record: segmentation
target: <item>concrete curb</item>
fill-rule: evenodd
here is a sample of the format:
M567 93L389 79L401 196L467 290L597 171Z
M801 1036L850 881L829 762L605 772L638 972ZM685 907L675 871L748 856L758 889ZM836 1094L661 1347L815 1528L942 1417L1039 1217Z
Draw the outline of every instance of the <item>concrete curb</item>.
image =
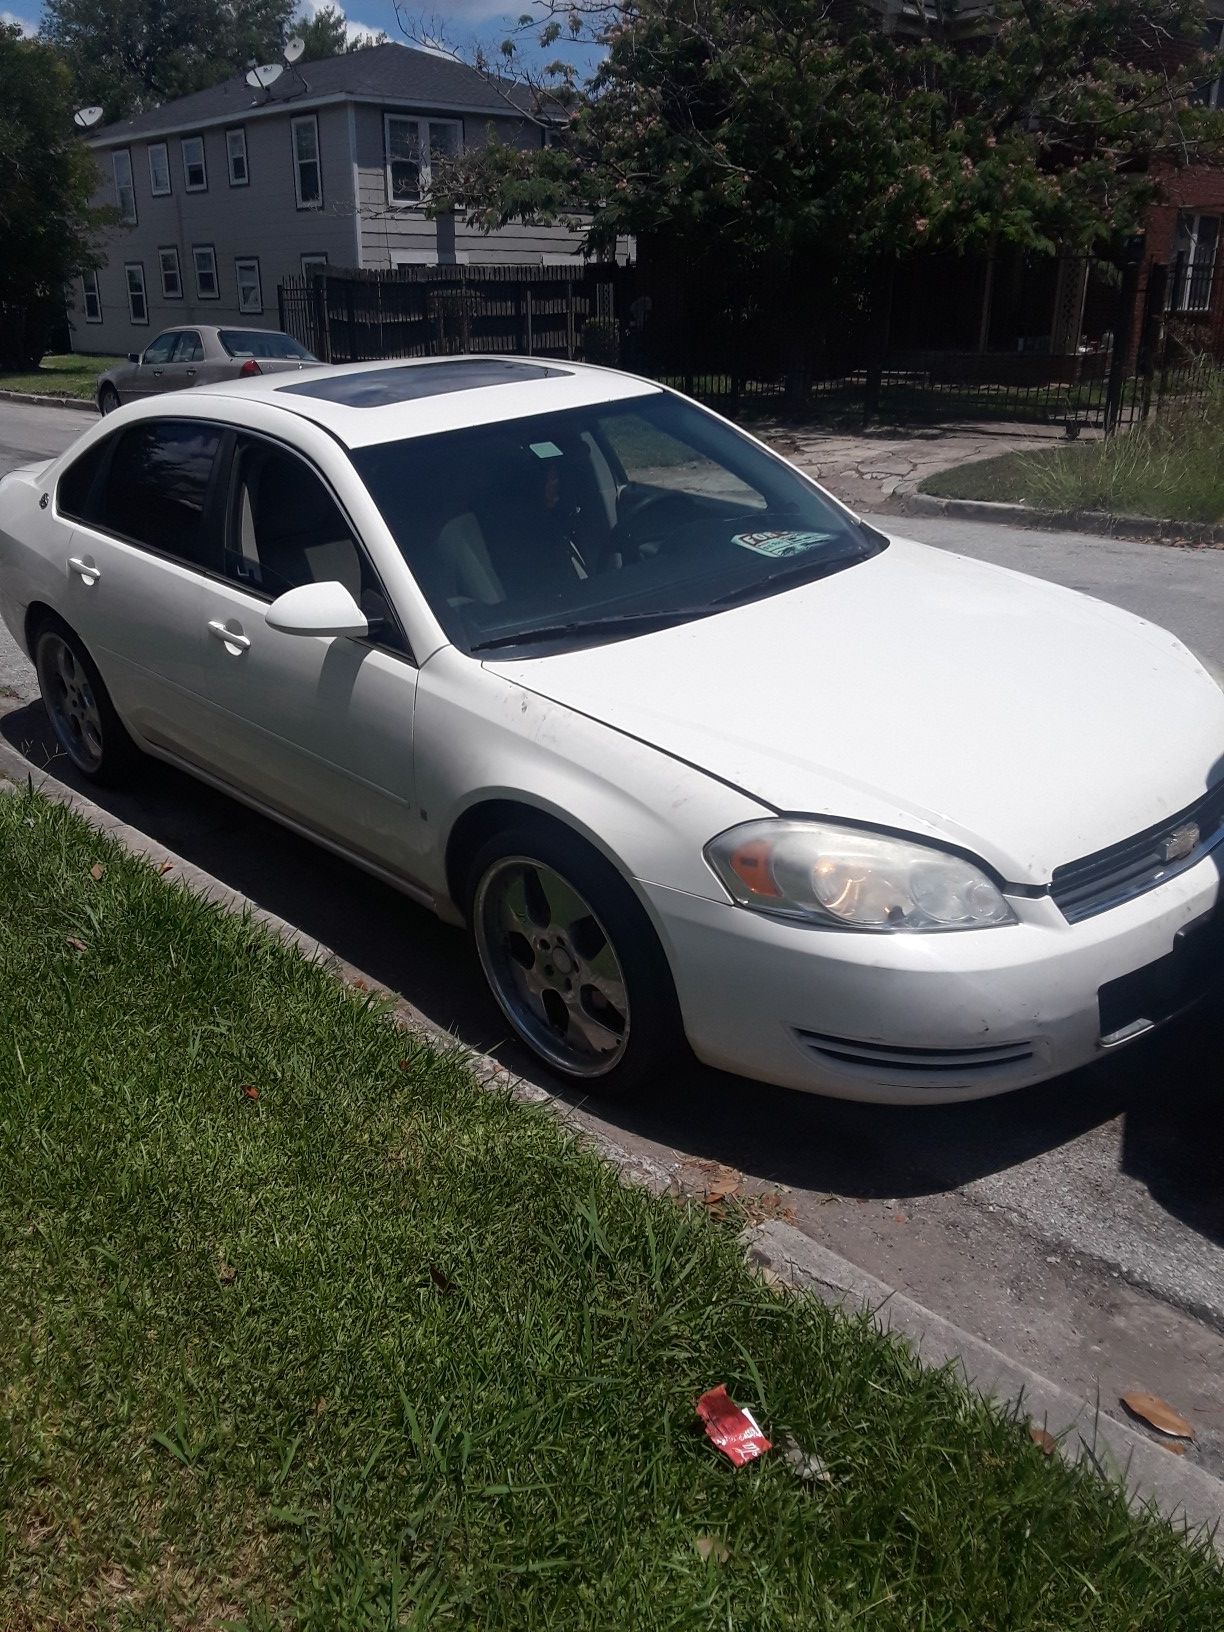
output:
M744 1230L740 1237L750 1266L769 1270L789 1287L816 1295L830 1305L869 1311L880 1327L903 1337L928 1366L955 1365L969 1387L1045 1428L1058 1440L1060 1452L1072 1463L1087 1459L1101 1476L1121 1483L1132 1506L1152 1508L1190 1532L1207 1532L1217 1551L1224 1557L1224 1481L1174 1455L1136 1428L1099 1414L1098 1409L814 1241L793 1225L772 1220ZM168 882L179 882L229 911L249 916L347 983L356 983L389 999L396 1022L443 1048L461 1054L478 1079L527 1103L545 1104L577 1138L618 1169L623 1180L659 1195L678 1188L679 1162L669 1164L631 1152L610 1137L581 1123L567 1103L517 1078L494 1059L459 1042L401 996L339 957L335 952L182 857L97 806L85 796L32 766L15 750L0 739L0 792L31 783L39 792L69 808L132 853L157 864L170 863Z
M1165 544L1224 547L1224 526L1147 517L1117 516L1091 511L1046 511L1021 504L947 498L921 493L894 495L880 507L882 512L897 515L943 515L949 519L978 521L992 524L1057 531L1069 531Z
M0 390L0 402L30 404L85 412L97 416L98 410L95 401L60 396L32 393Z

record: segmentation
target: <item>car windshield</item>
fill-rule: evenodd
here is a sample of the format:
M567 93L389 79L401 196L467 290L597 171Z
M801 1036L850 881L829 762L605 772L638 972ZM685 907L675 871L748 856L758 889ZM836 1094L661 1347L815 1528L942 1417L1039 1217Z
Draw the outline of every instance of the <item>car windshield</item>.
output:
M848 516L791 468L713 416L670 394L652 395L359 448L349 453L449 639L469 653L530 653L607 640L706 615L849 566L885 547L886 539Z
M293 337L278 331L249 331L222 329L219 333L220 343L230 357L316 362L316 358Z

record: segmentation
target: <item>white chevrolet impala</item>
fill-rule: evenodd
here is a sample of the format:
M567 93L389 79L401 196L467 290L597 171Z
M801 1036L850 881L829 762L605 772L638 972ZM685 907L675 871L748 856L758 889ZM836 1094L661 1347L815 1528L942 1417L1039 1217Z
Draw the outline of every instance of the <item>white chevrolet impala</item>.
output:
M17 471L0 482L0 609L33 661L59 744L81 774L105 782L131 774L144 752L181 766L365 867L472 933L491 990L517 1036L561 1076L602 1091L658 1081L685 1044L708 1064L794 1088L878 1101L938 1102L1002 1092L1068 1070L1142 1034L1205 994L1224 965L1218 843L1224 836L1224 692L1169 633L1085 596L875 531L758 442L670 391L614 372L534 359L456 358L331 369L212 387L115 411L54 462Z

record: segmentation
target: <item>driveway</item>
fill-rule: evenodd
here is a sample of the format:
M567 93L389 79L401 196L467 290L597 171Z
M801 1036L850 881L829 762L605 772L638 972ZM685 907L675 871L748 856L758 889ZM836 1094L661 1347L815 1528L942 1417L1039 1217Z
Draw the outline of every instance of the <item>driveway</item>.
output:
M968 1106L911 1110L854 1106L770 1089L699 1069L636 1109L583 1105L583 1119L659 1160L681 1164L685 1187L700 1191L710 1161L743 1171L748 1189L775 1192L801 1228L866 1269L1050 1376L1111 1408L1119 1392L1136 1385L1162 1394L1190 1416L1200 1434L1194 1456L1224 1474L1224 1111L1218 1022L1201 1013L1097 1065L1045 1086ZM483 990L465 938L363 874L177 772L153 764L134 793L100 797L108 809L290 921L405 996L434 1020L550 1088L556 1087L504 1039L504 1024ZM1224 554L911 518L879 520L886 528L1071 584L1162 622L1224 666ZM16 693L0 700L0 732L36 765L51 764L51 740L26 664L5 637L0 642L0 682ZM0 469L63 447L86 421L66 412L0 406ZM74 779L60 758L50 768L66 782Z

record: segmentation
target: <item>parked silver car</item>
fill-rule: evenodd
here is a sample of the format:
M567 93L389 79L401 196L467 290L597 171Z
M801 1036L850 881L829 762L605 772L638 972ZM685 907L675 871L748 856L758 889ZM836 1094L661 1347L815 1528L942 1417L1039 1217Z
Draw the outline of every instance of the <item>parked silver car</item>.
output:
M237 326L187 325L163 330L141 354L131 353L127 362L100 375L96 398L102 415L123 404L161 393L224 380L305 368L317 364L319 360L290 335L277 331L242 328Z

